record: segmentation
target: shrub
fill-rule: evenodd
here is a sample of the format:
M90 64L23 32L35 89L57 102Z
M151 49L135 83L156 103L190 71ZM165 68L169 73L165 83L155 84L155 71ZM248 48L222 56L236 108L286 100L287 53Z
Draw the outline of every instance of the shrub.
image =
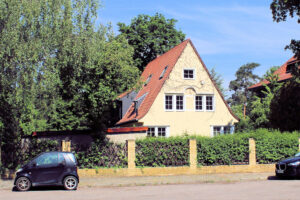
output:
M244 134L238 135L227 135L219 136L211 138L205 137L196 137L197 143L197 159L199 165L220 165L243 164L247 164L248 160L249 151L249 147L248 136Z
M146 166L150 167L163 166L184 166L189 164L189 145L187 137L172 137L168 138L148 138L141 140L136 140L136 166Z
M101 140L102 141L98 140L94 142L89 147L79 146L72 146L72 151L75 151L75 155L77 159L79 168L84 168L107 167L127 167L127 148L125 144L115 144L111 143Z

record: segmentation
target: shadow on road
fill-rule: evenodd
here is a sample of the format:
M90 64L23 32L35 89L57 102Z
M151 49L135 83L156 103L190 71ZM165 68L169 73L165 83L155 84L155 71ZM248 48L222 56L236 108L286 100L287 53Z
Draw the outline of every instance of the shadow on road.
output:
M66 190L65 190L63 186L42 186L38 187L33 187L28 191L27 192L42 191L60 191L58 190L64 191L68 191ZM12 189L13 192L19 192L15 186Z
M266 179L271 180L279 180L283 181L292 180L299 180L299 178L291 177L280 177L274 176L270 176Z

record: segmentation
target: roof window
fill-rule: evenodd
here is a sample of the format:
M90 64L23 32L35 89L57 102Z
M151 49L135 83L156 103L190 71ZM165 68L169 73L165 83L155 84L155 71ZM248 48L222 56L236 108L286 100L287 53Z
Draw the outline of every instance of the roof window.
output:
M144 84L145 87L150 81L152 77L152 74L150 74L147 79L145 83Z
M159 79L163 78L164 74L165 74L168 67L169 66L166 66L160 76Z

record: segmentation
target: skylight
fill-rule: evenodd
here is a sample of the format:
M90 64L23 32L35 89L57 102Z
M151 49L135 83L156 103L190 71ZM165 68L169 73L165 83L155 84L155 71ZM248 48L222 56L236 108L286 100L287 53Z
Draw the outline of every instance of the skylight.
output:
M145 86L148 84L152 77L152 74L150 74L147 79L144 85Z
M165 74L168 67L169 66L166 66L160 76L159 79L163 78L164 74Z

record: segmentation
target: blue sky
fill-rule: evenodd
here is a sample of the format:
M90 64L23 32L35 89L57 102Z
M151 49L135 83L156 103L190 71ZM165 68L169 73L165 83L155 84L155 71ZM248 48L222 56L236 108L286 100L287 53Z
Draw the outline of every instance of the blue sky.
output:
M277 23L273 22L270 7L271 0L241 0L237 1L231 0L205 0L187 0L183 1L159 0L146 1L140 0L104 0L101 8L98 13L97 23L107 24L111 22L114 28L114 31L118 33L117 23L122 22L126 24L130 23L131 19L140 14L154 15L156 12L161 13L167 18L173 18L177 20L177 28L186 34L186 38L190 38L194 44L204 62L209 69L213 68L220 74L224 80L224 86L227 87L230 81L235 79L234 74L241 65L251 62L256 62L260 64L255 73L259 75L263 74L272 66L281 65L293 55L289 50L284 50L285 45L290 43L291 38L299 39L300 33L299 26L295 19L289 19L285 22Z

